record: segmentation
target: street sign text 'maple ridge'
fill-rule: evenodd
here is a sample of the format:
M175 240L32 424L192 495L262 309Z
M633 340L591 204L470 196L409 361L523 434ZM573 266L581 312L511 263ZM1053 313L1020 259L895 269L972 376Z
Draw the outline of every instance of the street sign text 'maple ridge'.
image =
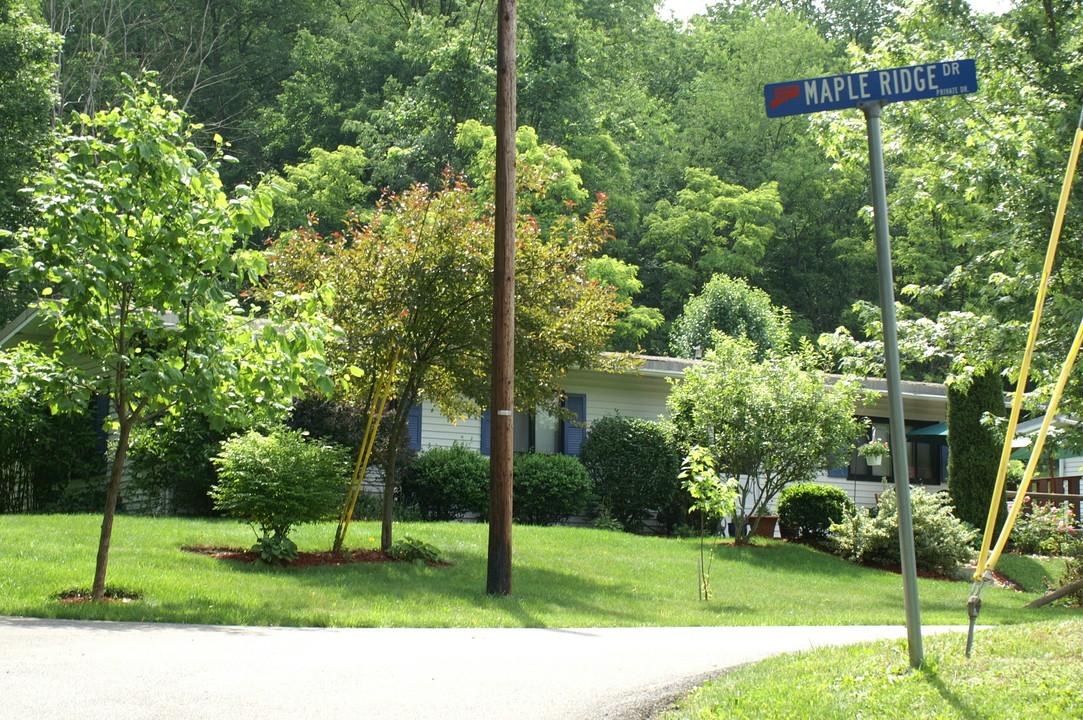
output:
M885 103L934 98L971 93L977 91L977 78L975 62L971 59L961 59L897 68L776 83L764 86L766 111L769 117L781 117L825 111L855 108L861 103L881 101Z

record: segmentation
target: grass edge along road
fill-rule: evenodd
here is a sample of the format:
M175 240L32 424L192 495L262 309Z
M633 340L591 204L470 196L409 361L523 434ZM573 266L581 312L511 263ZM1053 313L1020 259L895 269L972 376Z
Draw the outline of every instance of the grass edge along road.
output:
M969 719L973 718L1071 720L1083 717L1083 617L979 630L972 659L965 659L965 634L949 633L924 638L926 662L919 671L910 671L905 641L873 643L780 656L738 669L710 682L676 704L676 708L660 715L656 720L773 720L800 718L831 720Z
M56 593L90 586L100 515L14 515L0 519L0 614L35 617L244 625L371 627L574 627L749 625L904 625L901 579L897 575L856 566L800 545L771 542L747 548L719 542L712 574L713 600L697 600L697 541L638 536L583 528L516 526L513 597L493 598L485 595L487 526L468 523L401 524L396 527L397 538L410 535L436 546L451 563L448 568L406 563L361 564L289 569L239 563L183 552L184 544L249 547L255 539L250 528L232 521L124 516L117 519L110 565L110 586L137 592L141 599L128 603L60 603ZM1079 612L1059 608L1023 609L1037 594L987 589L981 622L995 626L1070 617ZM965 624L968 583L922 579L919 584L923 623L931 625ZM293 537L303 551L327 550L334 535L334 524L298 528ZM379 526L371 522L351 525L350 547L371 548L378 544Z

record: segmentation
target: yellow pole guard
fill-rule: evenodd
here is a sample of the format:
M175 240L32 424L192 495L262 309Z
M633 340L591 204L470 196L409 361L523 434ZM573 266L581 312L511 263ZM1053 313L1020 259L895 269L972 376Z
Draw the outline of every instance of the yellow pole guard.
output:
M1077 127L1075 135L1046 255L1025 351L1020 369L996 479L980 553L974 576L975 581L981 579L987 562L996 524L1000 501L1003 496L1006 476L1021 407L1046 298L1050 278L1062 229L1083 139L1083 128Z
M1011 530L1023 506L1023 500L1037 466L1049 428L1055 416L1060 401L1083 341L1083 321L1081 321L1074 340L1051 397L1041 428L1035 440L1034 448L1012 507L997 543L987 563L987 569L992 569L996 564L1006 544Z
M362 438L362 441L351 477L348 490L340 513L338 533L340 542L344 524L349 514L353 489L363 463L374 414L370 412ZM384 378L380 377L373 379L367 404L370 408L374 408L382 392Z
M379 421L390 398L397 364L401 354L401 348L396 348L391 356L390 365L384 377L380 379L374 399L374 406L367 423L365 433L351 481L351 490L340 518L340 544L344 541L361 488L378 431Z

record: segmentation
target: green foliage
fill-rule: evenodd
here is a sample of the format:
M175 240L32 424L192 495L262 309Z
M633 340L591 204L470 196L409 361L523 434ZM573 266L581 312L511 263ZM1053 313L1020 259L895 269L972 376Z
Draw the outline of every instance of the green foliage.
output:
M30 183L28 179L46 165L49 146L53 139L52 117L56 101L56 55L62 38L32 20L21 0L0 0L0 229L9 229L32 219L29 195L19 192ZM25 306L32 296L32 290L24 284L9 281L6 269L0 266L0 328L6 326ZM0 251L9 246L9 240L0 237Z
M236 239L268 224L271 210L270 198L241 186L232 198L225 193L218 171L225 143L216 135L211 156L195 145L188 117L150 81L124 77L128 94L120 108L73 118L49 169L34 179L33 207L41 222L24 226L12 235L0 229L0 240L14 240L16 245L0 254L15 281L41 288L34 310L51 338L36 349L43 359L20 369L15 382L39 387L49 405L62 410L85 404L93 393L111 398L117 430L94 584L95 600L102 600L113 521L132 427L154 420L179 406L199 407L211 417L225 419L251 409L285 409L287 399L312 382L324 393L333 387L322 354L323 339L330 331L317 312L320 302L294 289L278 297L273 309L250 303L243 307L235 293L264 274L267 260L260 252L234 250Z
M606 284L616 289L616 300L627 307L623 315L615 321L609 347L614 350L634 352L640 349L640 342L664 324L665 320L659 309L632 304L632 298L642 290L642 283L636 276L639 268L613 258L604 255L587 261L586 274L591 280Z
M593 522L594 527L598 529L616 532L624 532L625 526L610 513L607 509L603 507L596 516Z
M990 369L974 374L970 383L954 383L948 386L947 420L948 430L948 493L958 518L978 528L985 528L992 498L1001 454L1002 442L992 426L985 420L986 416L999 417L1005 415L1003 379L998 372ZM995 535L999 535L1006 513L1003 502L998 511Z
M971 560L974 555L973 545L978 536L977 531L954 516L946 493L929 493L920 488L911 488L911 502L916 564L919 569L950 575L955 569ZM848 511L842 521L831 526L828 531L832 552L853 562L898 565L900 561L898 522L898 509L894 488L887 488L880 494L875 516L865 507Z
M310 150L308 160L297 165L287 165L283 171L284 177L269 176L262 182L278 190L274 198L274 216L272 230L278 233L307 226L309 215L318 219L314 227L320 234L328 235L341 229L342 220L351 211L364 208L375 197L376 189L362 181L368 174L371 164L362 149L343 145L331 152L316 147Z
M274 247L273 273L276 291L288 295L300 288L334 288L333 318L344 333L329 349L334 366L386 370L393 352L401 349L393 382L396 401L388 430L389 449L380 462L387 476L396 476L398 439L404 438L409 409L423 398L449 418L480 414L491 398L490 377L477 358L490 356L492 337L492 274L495 230L493 217L476 200L472 190L449 173L438 192L417 184L404 193L382 198L369 225L352 218L341 236L324 238L308 230L283 236ZM516 265L516 407L558 414L559 382L569 367L598 367L612 324L621 309L613 289L585 280L585 262L600 246L606 231L603 204L596 204L585 216L563 217L544 239L538 223L523 217L517 234ZM380 373L367 372L350 393L362 398ZM390 546L392 498L385 497L385 548Z
M654 259L654 268L645 278L651 301L658 303L667 317L674 317L690 295L700 291L710 278L719 273L756 278L767 245L774 233L774 224L783 212L776 183L768 182L753 190L723 182L705 169L687 168L685 175L685 188L677 193L676 205L661 200L644 220L647 229L639 248Z
M211 493L216 509L228 516L245 521L257 530L262 543L271 537L271 550L276 547L274 538L286 538L294 526L331 519L341 503L349 471L349 456L343 448L306 441L302 432L276 428L266 435L253 431L233 436L222 444L221 453L213 459L219 478Z
M1017 551L1026 554L1062 555L1077 542L1073 534L1078 531L1075 525L1074 511L1070 503L1065 502L1058 506L1051 503L1042 504L1032 503L1028 513L1020 513L1012 530L1010 538ZM1028 496L1023 502L1031 502Z
M86 484L99 488L104 467L104 448L99 445L99 430L94 427L94 413L84 409L62 414L51 414L35 392L6 385L8 379L0 362L0 384L6 388L0 392L0 514L44 511L87 510L86 503L68 491L69 486ZM99 497L97 507L102 507Z
M696 513L699 518L700 551L699 564L699 585L700 599L706 601L711 599L710 569L714 558L713 553L705 557L705 547L706 525L709 520L716 520L730 515L734 510L738 495L737 480L732 478L724 482L719 476L715 460L706 448L699 446L693 446L684 460L679 477L683 480L682 486L692 499L689 513Z
M189 408L174 416L168 416L152 425L139 427L133 434L129 458L131 481L136 488L161 499L164 512L171 514L205 516L216 515L209 492L218 478L211 460L219 451L221 443L241 428L215 429L205 415L193 408Z
M847 512L853 512L855 506L845 491L835 486L810 483L801 483L784 487L778 497L777 508L780 524L797 533L797 537L802 540L821 539L825 537L830 526L842 521Z
M652 511L660 511L670 505L678 486L679 458L677 448L660 423L619 415L600 418L591 425L581 446L580 459L590 475L594 492L610 515L629 531L637 531Z
M786 484L811 480L819 470L829 466L832 458L850 452L861 426L854 413L867 396L856 381L844 379L831 383L813 367L813 357L808 351L792 356L770 356L763 362L755 362L757 348L750 340L719 337L716 348L706 354L703 362L686 370L683 380L675 383L667 401L677 440L685 447L700 445L709 449L724 476L736 477L742 485L735 518L739 543L747 538L745 523L747 515L763 515L770 502Z
M706 349L714 345L713 333L720 332L731 337L746 338L756 345L758 360L772 352L784 353L790 345L790 317L788 309L776 307L764 291L750 286L745 280L717 273L703 288L701 292L687 301L681 314L673 323L670 336L670 350L678 357L693 358L697 346Z
M11 228L20 221L26 221L27 196L20 197L19 191L28 184L28 179L46 163L48 149L53 137L51 122L56 101L56 55L62 39L28 15L23 0L0 0L0 228ZM0 325L11 318L0 316Z
M284 535L276 535L270 536L264 535L251 547L251 551L258 553L262 561L268 564L285 564L298 558L299 556L297 545L290 539Z
M572 456L529 453L516 455L513 466L514 486L513 510L515 519L520 522L533 525L549 525L557 523L571 516L583 513L593 500L590 477L583 465L578 459Z
M1077 535L1069 545L1061 551L1065 556L1065 574L1061 577L1058 587L1063 587L1072 583L1083 581L1083 539ZM1056 602L1078 608L1083 606L1083 587Z
M425 520L453 520L473 511L483 514L488 502L490 468L488 458L477 451L455 443L452 447L434 447L423 452L406 468L400 488L402 502L409 506L416 506Z
M405 534L402 539L394 543L388 551L389 555L398 560L430 564L439 564L444 562L439 549L432 545Z

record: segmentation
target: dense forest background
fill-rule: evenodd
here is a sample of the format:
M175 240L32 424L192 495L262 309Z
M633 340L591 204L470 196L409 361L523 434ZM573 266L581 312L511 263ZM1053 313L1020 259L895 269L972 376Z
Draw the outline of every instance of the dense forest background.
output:
M616 337L614 348L669 354L671 326L688 302L719 272L743 280L789 310L794 337L835 333L827 344L841 364L875 336L875 270L863 118L855 111L777 119L764 116L762 85L778 81L967 57L977 60L980 89L976 95L888 106L884 120L896 276L910 376L938 379L991 363L1021 345L1083 93L1083 5L1073 0L1020 0L1002 16L975 14L964 0L723 0L687 23L660 19L654 0L524 0L518 4L520 159L541 164L554 178L547 198L536 200L538 214L586 213L597 194L605 194L612 233L603 250L639 313L642 331ZM74 112L91 114L118 101L121 73L158 72L157 81L211 135L223 135L238 161L225 168L227 184L274 182L282 186L273 233L296 227L316 212L323 232L336 229L351 206L365 216L384 191L401 191L417 181L437 185L449 166L484 189L495 102L495 0L0 0L1 43L15 36L22 55L0 53L0 68L23 85L0 80L0 118L33 117L47 129ZM1049 311L1046 373L1067 344L1082 307L1071 290L1079 280L1083 250L1070 220ZM48 137L6 119L0 126L7 167L0 177L0 224L22 221L16 187L48 150Z

